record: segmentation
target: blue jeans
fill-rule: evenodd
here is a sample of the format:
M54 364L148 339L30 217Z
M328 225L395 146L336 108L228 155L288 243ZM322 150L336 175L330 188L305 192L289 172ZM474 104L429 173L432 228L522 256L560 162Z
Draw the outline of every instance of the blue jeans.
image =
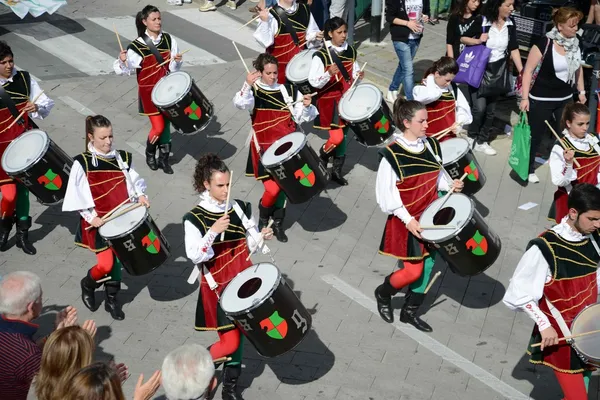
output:
M407 43L396 41L393 42L394 48L399 59L399 63L388 90L392 91L398 90L401 83L403 84L405 95L408 100L412 100L413 98L414 77L413 60L420 44L421 38L417 39L408 39Z

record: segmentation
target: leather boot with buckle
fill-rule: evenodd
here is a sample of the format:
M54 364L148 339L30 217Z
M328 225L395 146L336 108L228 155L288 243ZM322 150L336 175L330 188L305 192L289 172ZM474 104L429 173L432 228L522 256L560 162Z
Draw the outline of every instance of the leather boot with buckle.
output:
M37 251L36 250L31 243L28 238L28 232L31 227L33 218L29 217L25 220L17 220L16 225L17 229L16 234L16 246L24 251L23 252L29 255L35 255Z
M120 304L117 299L117 295L120 290L121 286L121 282L117 281L109 281L104 284L105 286L105 294L106 298L105 305L105 310L110 313L111 317L116 320L123 320L125 317Z
M4 252L4 251L8 250L8 240L12 227L14 223L14 216L6 217L0 219L0 252Z
M158 146L159 150L158 167L162 169L167 174L173 174L174 172L172 168L169 163L170 154L171 148L171 142L166 144L162 144Z
M158 166L156 160L156 155L157 145L155 144L150 143L150 139L147 139L145 154L146 156L146 162L149 168L154 171L158 169Z
M387 276L382 284L375 289L375 296L377 303L377 307L379 314L384 321L390 323L394 322L393 310L391 304L391 300L392 296L396 294L399 290L393 287L390 282L390 276Z
M222 400L244 400L241 395L238 391L238 380L241 374L241 365L231 366L225 365L223 369L222 388Z
M422 293L417 293L413 292L409 289L405 297L405 302L402 308L400 315L400 322L407 323L413 325L417 329L424 332L432 332L432 327L424 321L417 316L418 309L424 301L426 295Z
M284 243L288 242L288 238L283 228L283 221L285 217L285 208L275 208L273 215L274 222L272 227L274 235L278 241Z

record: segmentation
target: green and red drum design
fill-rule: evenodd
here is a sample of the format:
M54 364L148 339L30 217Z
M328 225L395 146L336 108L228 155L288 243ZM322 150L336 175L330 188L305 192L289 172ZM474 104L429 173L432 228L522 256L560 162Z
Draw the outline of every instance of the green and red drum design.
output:
M464 174L468 174L463 181L464 183L462 194L473 195L479 191L485 185L486 177L481 167L471 149L468 140L461 138L454 138L441 142L440 145L444 168L452 179L460 179Z

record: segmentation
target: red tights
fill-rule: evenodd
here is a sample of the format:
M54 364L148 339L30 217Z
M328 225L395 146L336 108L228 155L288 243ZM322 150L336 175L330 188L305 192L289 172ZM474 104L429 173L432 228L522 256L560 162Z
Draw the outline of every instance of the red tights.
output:
M2 195L2 199L0 205L0 217L12 217L15 211L16 205L17 189L16 184L5 184L0 187L0 191Z
M424 264L423 260L419 261L403 261L404 268L396 271L391 275L390 280L390 284L396 289L400 289L416 281L421 276L423 272Z
M278 197L280 193L281 189L273 179L267 179L263 181L264 188L265 190L261 200L262 207L268 208L273 207L276 203Z
M151 124L151 129L149 133L148 139L151 143L155 137L159 138L164 130L165 126L165 123L164 118L162 115L158 114L159 115L150 115L149 117Z
M101 252L96 253L97 259L97 264L92 268L90 273L92 278L97 281L104 277L106 275L110 273L113 267L114 259L112 249L108 249Z
M238 348L240 344L240 333L238 329L234 329L224 332L218 332L219 337L219 341L213 344L210 349L210 353L213 360L227 356L233 354Z
M333 149L341 144L344 138L344 133L342 128L336 128L338 129L333 129L329 130L329 138L325 144L323 148L326 153L330 153Z
M588 396L584 379L583 374L571 374L554 371L554 372L563 392L564 398L563 400L587 400Z

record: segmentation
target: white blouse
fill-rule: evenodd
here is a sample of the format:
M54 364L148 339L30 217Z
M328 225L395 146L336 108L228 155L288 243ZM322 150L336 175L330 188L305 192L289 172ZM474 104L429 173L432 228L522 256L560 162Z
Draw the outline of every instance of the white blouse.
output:
M125 62L121 61L119 56L113 63L113 69L117 75L131 75L136 69L141 68L141 63L143 59L139 54L129 48L127 51L127 58ZM175 38L171 35L171 60L169 63L169 71L174 72L179 71L184 60L178 62L173 59L179 52L178 44ZM144 32L152 41L154 45L158 45L162 38L162 33L159 34L156 39L155 39L150 36L148 31ZM145 41L139 36L136 40L140 43L145 45Z
M396 185L399 179L395 171L386 159L382 157L378 170L376 180L376 200L382 211L387 214L392 214L399 218L407 225L413 218L404 205ZM405 138L403 133L396 132L394 135L396 142L411 153L420 153L425 149L424 138L420 138L415 141L409 141ZM437 190L442 191L449 191L452 183L448 181L446 174L442 168L439 174L437 181Z
M424 85L416 85L413 89L413 94L414 100L419 101L426 105L438 100L444 92L449 92L453 94L452 86L442 89L435 82L434 75L432 74L426 78ZM456 109L456 122L461 126L470 124L473 120L469 104L461 90L457 90Z
M513 25L512 20L507 19L500 30L497 28L496 24L493 24L486 20L482 24L483 27L489 27L488 40L485 46L491 49L491 54L488 63L497 61L505 57L509 42L509 35L508 26Z
M325 66L319 57L312 57L311 65L308 78L309 83L315 88L319 89L324 87L329 81L332 76L329 72L325 70ZM330 51L335 50L338 54L348 49L348 43L344 42L341 47L333 46L331 41L325 41L326 46L330 47ZM360 71L360 67L355 59L353 66L353 79L357 78Z
M29 101L33 102L33 101L39 94L40 96L35 103L38 107L38 112L29 113L29 116L33 119L43 119L47 117L54 106L55 105L54 101L47 96L42 91L38 83L34 78L30 76L30 88ZM13 71L11 77L7 79L3 78L0 78L0 85L4 85L8 82L13 82L13 78L18 72L16 68L13 68Z
M572 189L571 182L577 179L577 170L573 167L573 163L569 164L566 163L564 157L564 150L559 144L555 144L552 149L549 159L549 163L551 175L552 183L557 186L565 188L568 194ZM582 139L580 139L572 135L565 129L562 134L578 149L584 151L589 151L592 146L598 142L593 136L589 135ZM600 166L597 172L598 185L600 188Z
M568 80L568 65L566 55L559 54L554 45L552 45L553 57L553 64L555 71L557 77L566 83Z

